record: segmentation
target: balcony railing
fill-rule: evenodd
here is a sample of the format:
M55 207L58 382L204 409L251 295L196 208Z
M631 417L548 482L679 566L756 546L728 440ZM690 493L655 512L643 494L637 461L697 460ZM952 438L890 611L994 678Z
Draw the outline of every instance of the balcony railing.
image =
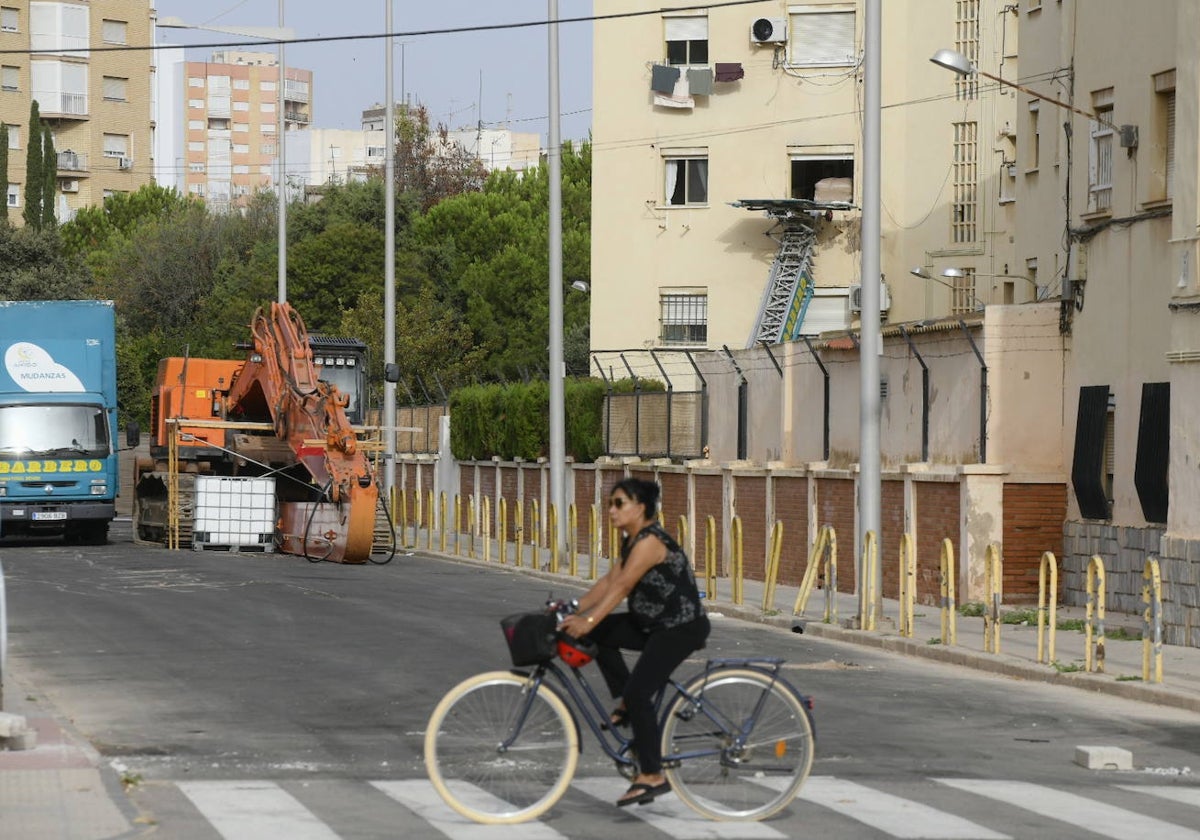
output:
M63 117L75 117L86 118L88 114L88 98L86 94L74 94L58 92L44 92L42 93L35 93L34 98L38 100L42 114Z
M81 172L88 171L88 156L70 151L57 152L57 167L59 171L74 172Z
M285 114L286 121L294 123L308 124L311 119L310 115L306 113L294 111L287 111Z

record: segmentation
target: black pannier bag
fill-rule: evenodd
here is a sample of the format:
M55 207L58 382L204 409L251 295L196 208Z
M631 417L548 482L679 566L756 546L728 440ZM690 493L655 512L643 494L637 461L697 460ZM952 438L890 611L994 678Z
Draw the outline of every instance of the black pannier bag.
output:
M508 645L513 666L537 665L550 660L556 653L557 626L556 617L548 612L514 614L502 619L500 623Z

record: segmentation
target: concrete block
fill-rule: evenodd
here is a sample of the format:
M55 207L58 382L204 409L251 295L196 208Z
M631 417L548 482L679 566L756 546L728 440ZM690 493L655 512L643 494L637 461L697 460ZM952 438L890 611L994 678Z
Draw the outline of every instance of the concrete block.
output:
M36 730L31 729L27 729L16 733L6 738L0 739L0 746L11 751L21 751L34 749L36 747L37 735Z
M27 730L26 719L22 716L10 713L0 712L0 739L5 739L13 737L16 734Z
M1075 763L1088 769L1132 770L1132 755L1130 751L1121 748L1108 746L1076 746Z

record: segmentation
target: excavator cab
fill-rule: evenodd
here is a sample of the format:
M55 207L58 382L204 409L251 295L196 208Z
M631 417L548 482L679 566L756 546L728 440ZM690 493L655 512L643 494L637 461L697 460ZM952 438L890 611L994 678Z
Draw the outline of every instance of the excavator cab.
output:
M360 425L365 421L366 395L367 346L357 339L310 334L308 338L314 364L318 369L319 378L336 387L346 399L344 413L351 424Z

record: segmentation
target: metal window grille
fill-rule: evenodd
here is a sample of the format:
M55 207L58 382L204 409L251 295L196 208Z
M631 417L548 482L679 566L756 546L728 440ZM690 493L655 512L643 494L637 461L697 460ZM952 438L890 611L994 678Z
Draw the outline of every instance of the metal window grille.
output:
M697 344L704 345L707 341L707 294L663 294L660 299L661 305L661 340L664 345Z
M977 311L979 300L976 294L976 277L973 269L962 268L963 276L951 278L951 313L957 315L964 314Z
M1098 120L1091 123L1091 140L1089 166L1089 211L1095 212L1111 209L1112 201L1113 147L1114 132L1111 120L1114 109L1110 106L1095 109Z
M980 48L979 0L956 0L955 50L970 60L973 65L979 61ZM962 100L976 99L978 95L978 78L976 74L957 78L955 84L956 98Z
M978 194L978 158L977 123L973 122L954 123L953 176L954 197L952 207L951 240L954 244L977 242Z

